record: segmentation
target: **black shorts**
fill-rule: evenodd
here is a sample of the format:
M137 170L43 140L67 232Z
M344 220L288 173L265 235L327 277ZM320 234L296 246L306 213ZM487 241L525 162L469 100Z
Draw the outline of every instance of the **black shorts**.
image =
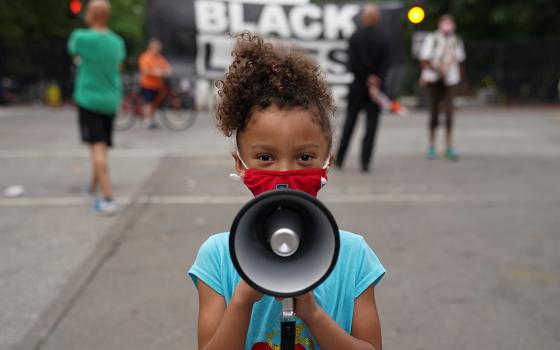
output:
M112 147L112 141L113 125L115 114L107 114L96 112L79 107L79 123L81 138L83 142L90 144L100 142L104 142L108 147Z
M159 93L159 90L143 88L141 88L141 95L143 99L145 102L150 103L154 101Z

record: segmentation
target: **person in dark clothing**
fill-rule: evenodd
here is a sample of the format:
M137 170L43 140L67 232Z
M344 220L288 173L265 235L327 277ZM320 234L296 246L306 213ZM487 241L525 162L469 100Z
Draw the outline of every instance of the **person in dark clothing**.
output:
M355 77L349 87L349 91L347 115L340 141L335 164L338 168L342 168L346 152L360 111L364 109L367 115L367 120L366 132L362 143L361 162L361 169L364 173L369 171L379 119L380 107L370 99L368 91L370 86L381 90L389 62L390 55L389 48L389 42L377 27L380 17L380 13L378 7L374 5L368 5L363 10L361 16L361 27L351 37L349 43L349 67Z

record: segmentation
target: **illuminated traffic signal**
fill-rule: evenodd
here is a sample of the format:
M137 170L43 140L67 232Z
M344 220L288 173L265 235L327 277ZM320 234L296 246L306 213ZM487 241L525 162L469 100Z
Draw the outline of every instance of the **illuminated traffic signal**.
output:
M80 0L69 0L68 9L69 9L69 13L72 18L77 18L80 14L82 10L82 1Z
M425 13L424 9L420 6L414 6L409 9L407 16L409 21L413 24L418 24L422 22L423 21L425 17Z

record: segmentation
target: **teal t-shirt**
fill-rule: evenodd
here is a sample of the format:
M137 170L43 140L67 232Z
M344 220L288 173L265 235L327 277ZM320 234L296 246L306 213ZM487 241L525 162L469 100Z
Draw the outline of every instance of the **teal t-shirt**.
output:
M340 230L340 254L334 269L327 279L313 291L316 301L328 315L340 325L347 333L351 333L353 310L355 299L372 284L376 285L385 274L385 270L375 254L360 235ZM240 278L231 260L229 252L229 232L214 235L208 238L200 248L195 262L188 272L196 286L198 278L225 298L228 305ZM274 348L280 344L280 318L281 304L273 297L266 295L254 305L246 340L245 350L256 350ZM306 350L320 349L302 320L297 319L296 326L296 342Z
M74 99L79 106L92 111L107 114L114 114L119 109L122 93L122 85L120 73L120 66L125 57L125 47L123 39L112 31L98 31L90 29L77 29L72 32L68 41L68 51L71 56L78 56L80 61L75 82Z

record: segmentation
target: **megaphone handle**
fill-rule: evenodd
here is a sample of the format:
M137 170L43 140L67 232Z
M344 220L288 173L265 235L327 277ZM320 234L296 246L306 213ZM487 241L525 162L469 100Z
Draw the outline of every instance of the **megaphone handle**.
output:
M295 321L281 321L281 337L280 350L295 350L295 338L296 334L295 329Z
M282 306L281 319L282 317L281 326L281 337L280 350L295 350L295 324L294 315L295 317L294 308L294 298L285 298L281 300Z

